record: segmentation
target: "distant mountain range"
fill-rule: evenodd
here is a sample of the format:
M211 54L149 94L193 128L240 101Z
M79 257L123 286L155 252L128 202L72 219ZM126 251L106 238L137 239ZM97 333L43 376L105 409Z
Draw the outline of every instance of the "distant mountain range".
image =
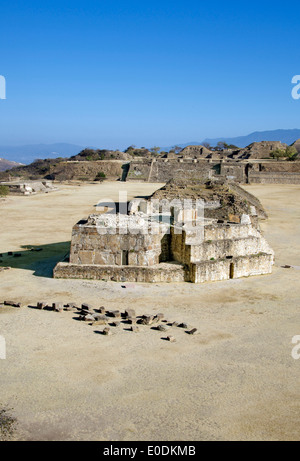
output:
M24 164L29 164L37 159L64 157L69 157L77 154L87 146L83 146L65 143L56 143L52 144L37 144L17 146L0 146L0 157L10 161L20 162ZM189 145L202 145L206 142L213 146L217 145L218 142L222 141L228 144L233 144L239 147L245 147L254 142L267 141L280 141L289 145L300 138L300 129L280 129L271 131L254 132L246 136L234 137L229 138L225 137L215 138L207 138L202 141L195 141L177 145L182 148L183 148ZM162 151L169 151L173 146L159 148Z
M0 156L8 160L12 160L26 164L30 164L32 162L37 159L53 158L62 157L69 157L78 154L85 147L66 143L56 143L54 144L39 144L16 146L0 146Z
M4 159L0 158L0 172L3 171L5 171L15 167L22 166L23 164L12 161L11 161Z
M212 139L208 138L201 143L206 142L214 146L221 141L225 142L228 144L233 144L239 147L245 147L254 142L269 141L279 141L285 143L289 145L296 141L296 140L300 138L300 129L291 129L287 130L280 129L276 130L258 132L254 132L248 135L244 136L229 138L216 138Z
M258 131L245 136L233 137L207 138L199 142L195 142L195 141L183 144L176 144L182 148L186 147L189 145L203 145L203 143L208 143L212 146L216 146L218 142L225 142L228 144L232 144L242 148L245 147L254 142L269 141L280 141L289 145L296 141L296 140L300 138L300 129L280 129L276 130L258 132ZM161 148L161 150L169 150L174 146L170 146L165 148Z

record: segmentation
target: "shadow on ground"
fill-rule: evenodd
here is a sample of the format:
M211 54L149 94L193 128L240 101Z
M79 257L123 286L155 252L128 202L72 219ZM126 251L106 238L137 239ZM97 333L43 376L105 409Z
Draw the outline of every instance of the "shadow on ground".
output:
M9 252L0 254L0 267L8 267L33 271L33 275L40 277L48 277L52 278L55 265L60 261L64 261L68 258L70 247L70 241L62 242L37 246L33 245L25 245L21 246L22 250Z

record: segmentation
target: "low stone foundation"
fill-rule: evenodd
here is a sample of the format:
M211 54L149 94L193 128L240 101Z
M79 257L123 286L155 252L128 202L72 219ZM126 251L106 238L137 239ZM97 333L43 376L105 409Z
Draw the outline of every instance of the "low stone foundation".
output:
M290 172L263 172L259 173L251 173L249 176L249 183L270 184L300 184L300 173L294 172L296 173Z
M186 265L175 263L162 263L152 266L112 266L75 264L62 262L58 263L54 269L53 274L54 278L85 279L124 282L142 282L146 283L169 282L182 282L203 283L209 281L215 281L226 280L256 275L267 274L272 273L273 255L263 253L252 255L242 256L229 259L203 261Z
M75 264L61 262L55 266L53 273L54 278L84 279L101 280L123 282L143 282L147 283L168 282L182 282L187 281L184 265L177 263L162 263L152 266L115 266Z
M21 182L17 181L5 182L1 182L0 186L1 185L8 187L10 195L21 195L23 196L34 195L38 193L47 193L59 190L57 187L53 185L51 181L41 180L43 181L31 181Z

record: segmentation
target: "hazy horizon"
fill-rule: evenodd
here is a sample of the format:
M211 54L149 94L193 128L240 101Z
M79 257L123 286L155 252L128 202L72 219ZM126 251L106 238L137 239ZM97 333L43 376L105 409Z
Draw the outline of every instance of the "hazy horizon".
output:
M6 100L0 100L0 145L49 144L62 142L88 146L100 146L122 150L132 143L138 146L162 146L219 137L235 137L261 130L289 129L297 124L300 108L300 102L291 97L292 77L300 73L297 50L299 5L288 6L256 1L245 4L236 1L207 3L171 1L145 3L119 0L114 2L46 1L42 5L31 0L25 4L19 1L3 4L1 10L1 60L0 73L6 79Z

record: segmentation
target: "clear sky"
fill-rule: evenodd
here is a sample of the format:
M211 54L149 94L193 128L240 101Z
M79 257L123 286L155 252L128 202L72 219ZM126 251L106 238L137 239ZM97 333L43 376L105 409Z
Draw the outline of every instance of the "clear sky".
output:
M282 1L156 1L146 2L141 0L91 1L62 0L12 1L0 3L0 74L6 78L6 100L0 100L0 145L64 142L91 146L123 149L132 143L138 146L165 146L192 141L201 141L206 137L234 136L245 135L251 132L285 128L300 128L300 100L291 99L292 77L300 72L299 3Z

